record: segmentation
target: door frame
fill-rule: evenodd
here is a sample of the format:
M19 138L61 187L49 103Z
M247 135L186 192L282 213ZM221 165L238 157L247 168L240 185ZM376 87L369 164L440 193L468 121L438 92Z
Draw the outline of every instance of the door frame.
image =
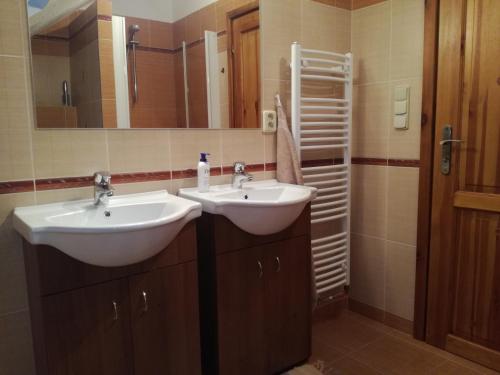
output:
M424 37L423 66L422 106L421 119L420 160L419 176L417 234L416 259L416 267L413 336L417 339L425 341L426 335L427 298L430 249L430 230L432 203L432 198L434 150L435 119L438 58L439 36L439 12L440 0L425 0Z
M231 11L226 14L227 45L228 65L228 88L229 110L229 127L234 129L234 118L233 107L234 103L233 88L234 84L233 81L234 71L232 49L233 40L232 39L232 24L233 20L246 14L260 9L260 5L258 0L249 3L243 6L238 8ZM259 14L259 25L260 23L260 12Z

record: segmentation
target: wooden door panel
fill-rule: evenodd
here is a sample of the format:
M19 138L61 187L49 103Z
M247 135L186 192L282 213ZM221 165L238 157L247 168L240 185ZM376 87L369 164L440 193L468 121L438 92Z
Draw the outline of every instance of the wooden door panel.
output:
M500 64L500 7L496 0L440 0L440 5L436 118L434 156L429 275L426 340L433 344L482 363L500 371L500 226L500 105ZM443 126L452 126L454 139L463 139L463 144L453 143L450 174L441 174L441 140Z
M268 369L267 373L272 374L281 372L291 365L305 360L310 356L311 328L310 322L311 306L310 292L311 278L310 241L308 236L302 236L272 244L262 250L266 253L265 265L267 272L265 291L266 305L267 310L266 333L269 347L268 352Z
M466 141L465 149L463 154L466 159L465 172L465 190L494 193L500 193L500 159L497 154L500 147L500 28L500 12L497 0L470 1L470 14L472 27L466 58L467 69L464 79L465 94L464 101L463 135Z
M251 248L217 256L217 289L218 311L219 375L245 375L266 374L266 365L265 356L267 352L264 334L264 322L266 318L264 308L264 278L268 270L264 268L264 263L261 248ZM258 262L262 265L262 274Z
M256 9L235 18L231 20L230 47L230 83L231 91L230 95L231 105L232 127L239 128L259 128L260 120L260 46L259 11L260 10Z
M120 281L114 281L52 296L44 297L42 301L44 316L44 327L46 334L46 342L48 371L49 375L79 375L98 374L117 375L132 374L133 367L131 361L131 342L129 328L130 323L128 293L126 282ZM116 314L112 303L116 303Z
M500 350L500 214L469 210L460 210L459 218L457 243L458 259L456 302L454 308L454 315L453 334L494 349Z
M201 374L201 361L199 331L197 280L196 262L191 262L169 267L133 277L130 281L132 333L134 345L135 375L182 375Z

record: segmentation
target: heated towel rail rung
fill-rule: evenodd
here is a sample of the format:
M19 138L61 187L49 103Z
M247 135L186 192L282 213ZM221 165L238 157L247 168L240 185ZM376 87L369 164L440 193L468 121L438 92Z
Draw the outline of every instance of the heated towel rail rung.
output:
M344 99L330 98L319 98L310 97L306 98L301 98L301 102L308 103L340 103L349 104L349 100Z
M337 169L346 168L349 166L346 164L337 164L335 165L331 165L312 167L305 167L301 168L303 172L320 171L331 169Z

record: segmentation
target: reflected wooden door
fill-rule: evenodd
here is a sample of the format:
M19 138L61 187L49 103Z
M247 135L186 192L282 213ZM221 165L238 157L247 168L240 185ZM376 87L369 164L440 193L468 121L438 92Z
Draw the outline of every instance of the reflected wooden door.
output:
M230 46L229 50L230 56L230 94L231 106L230 110L231 116L231 127L238 128L259 128L260 100L260 43L259 20L259 9L254 7L250 11L244 12L235 17L231 17L230 22Z
M496 0L440 0L440 9L436 115L431 226L431 231L426 339L430 343L500 371L500 84L500 2ZM447 125L452 129L451 139L462 141L443 142L447 135L442 133ZM442 173L446 168L445 163L447 147L451 153L449 174Z

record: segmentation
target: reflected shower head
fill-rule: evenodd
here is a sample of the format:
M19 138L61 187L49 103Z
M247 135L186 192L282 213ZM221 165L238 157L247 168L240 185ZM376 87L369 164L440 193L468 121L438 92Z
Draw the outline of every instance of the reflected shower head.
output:
M135 34L140 31L140 26L136 24L133 24L129 26L129 42L138 43L135 39Z

